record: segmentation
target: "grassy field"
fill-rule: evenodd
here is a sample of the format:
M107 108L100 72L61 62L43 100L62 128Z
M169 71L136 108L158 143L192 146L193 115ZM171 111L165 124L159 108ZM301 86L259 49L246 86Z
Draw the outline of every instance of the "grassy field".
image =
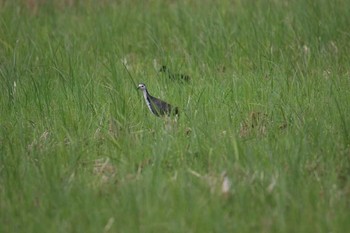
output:
M345 0L281 0L165 1L159 0L107 1L17 1L0 1L0 105L0 232L241 232L347 232L350 228L350 2ZM179 107L182 114L178 120L157 118L148 111L141 94L134 85L140 82L146 83L151 94ZM190 75L192 81L188 84L170 80L158 71L162 64L176 72Z

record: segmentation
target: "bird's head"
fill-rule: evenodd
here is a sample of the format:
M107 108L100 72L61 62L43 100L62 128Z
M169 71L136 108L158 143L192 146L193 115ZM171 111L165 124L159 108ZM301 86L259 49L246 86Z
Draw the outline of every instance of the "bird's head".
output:
M146 85L142 83L140 83L137 88L138 89L143 91L146 90Z

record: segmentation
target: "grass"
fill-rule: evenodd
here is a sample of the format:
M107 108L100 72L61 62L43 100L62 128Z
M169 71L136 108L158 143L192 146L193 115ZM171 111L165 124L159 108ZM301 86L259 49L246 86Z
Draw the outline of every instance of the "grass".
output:
M20 1L2 1L0 12L0 75L1 79L0 150L0 232L346 232L350 227L350 142L349 138L350 92L350 36L348 29L350 18L350 1L316 1L202 1L102 1L91 1L70 1L69 7L55 0L39 5L27 5ZM152 94L180 107L182 115L177 122L156 118L148 112L140 92L136 92L134 83L145 82ZM170 81L156 70L165 63L171 70L191 75L191 85ZM228 191L221 186L228 180L230 184ZM129 69L131 78L123 65L123 61Z

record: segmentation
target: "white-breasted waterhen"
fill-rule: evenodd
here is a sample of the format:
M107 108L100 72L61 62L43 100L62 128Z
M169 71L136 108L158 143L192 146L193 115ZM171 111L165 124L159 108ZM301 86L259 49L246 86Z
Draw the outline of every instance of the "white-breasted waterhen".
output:
M184 74L176 74L172 73L168 67L164 65L160 68L159 72L162 72L166 74L169 78L169 79L173 80L184 81L188 82L190 81L190 77L188 75Z
M150 95L147 89L145 84L141 83L138 85L138 89L142 90L143 94L146 104L151 112L155 115L159 117L162 116L179 115L179 112L177 107L174 107L164 101Z

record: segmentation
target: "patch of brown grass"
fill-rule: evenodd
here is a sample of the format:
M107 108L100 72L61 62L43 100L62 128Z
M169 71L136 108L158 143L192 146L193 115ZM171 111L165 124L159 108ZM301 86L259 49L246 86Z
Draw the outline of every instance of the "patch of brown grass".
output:
M254 132L260 135L264 136L267 132L267 128L269 121L267 114L257 111L252 111L246 119L241 123L240 134L241 137L246 137L251 136Z

